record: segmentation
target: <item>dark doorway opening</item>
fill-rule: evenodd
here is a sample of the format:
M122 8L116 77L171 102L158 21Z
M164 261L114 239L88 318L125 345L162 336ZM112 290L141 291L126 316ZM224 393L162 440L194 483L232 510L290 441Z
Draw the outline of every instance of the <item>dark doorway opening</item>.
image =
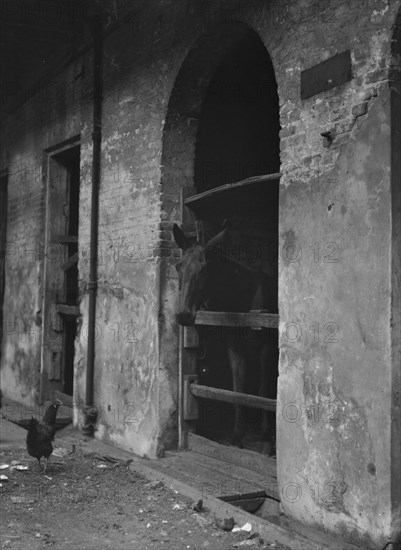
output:
M49 154L47 217L47 252L45 266L44 329L44 362L41 383L41 400L52 399L56 396L62 399L64 403L72 405L74 370L75 340L77 332L77 323L79 316L78 261L79 203L80 187L80 145L69 144Z
M280 168L279 147L279 102L273 66L266 48L255 33L249 33L233 46L216 71L205 93L200 115L195 152L195 192L200 193L227 184L238 182L251 177L278 173ZM261 270L274 278L274 303L271 313L278 313L278 179L270 181L264 181L231 193L225 193L224 198L205 209L201 216L205 242L220 230L223 219L228 217L230 229L226 248L241 262L254 269ZM277 398L278 340L277 329L252 330L248 327L199 327L201 346L197 361L198 384L229 390L233 390L233 381L227 354L227 336L234 337L245 352L247 368L244 393L258 395L261 372L260 353L262 341L269 342L271 353L269 359L272 380L266 397L273 399ZM231 443L235 420L235 409L233 405L205 400L201 400L196 433L219 443ZM248 430L242 446L257 451L263 449L261 432L264 412L243 407L241 413ZM234 303L224 307L224 311L241 311Z
M63 164L67 173L67 210L66 214L67 228L66 234L68 242L64 243L67 249L67 258L77 258L65 272L65 305L74 307L78 305L78 239L79 217L79 186L80 164L80 149L76 147L64 153L60 160ZM69 314L64 316L63 325L63 366L64 392L68 395L72 396L73 392L73 384L75 345L75 341L77 329L77 316Z
M197 193L228 183L239 181L252 176L279 172L280 163L279 152L279 105L276 80L271 60L263 43L252 33L238 42L227 55L216 72L206 91L200 117L196 146L195 169L195 181Z
M5 286L5 265L6 243L7 219L8 197L8 176L3 174L0 178L0 363L1 365L2 353L3 327L3 310Z

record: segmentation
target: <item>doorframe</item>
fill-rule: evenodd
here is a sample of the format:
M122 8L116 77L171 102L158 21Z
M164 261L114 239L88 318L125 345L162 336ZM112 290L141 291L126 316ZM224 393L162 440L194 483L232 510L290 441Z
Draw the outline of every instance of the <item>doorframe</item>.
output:
M43 160L45 184L45 203L46 207L45 214L43 271L42 315L42 327L40 359L40 378L39 399L41 403L50 398L50 394L46 356L46 347L45 342L47 334L46 328L47 316L45 313L47 309L47 294L46 290L48 285L47 254L50 238L49 239L51 219L50 196L51 198L50 187L51 181L50 172L51 164L55 157L72 149L81 146L81 140L80 135L68 139L59 144L50 147L45 150ZM79 248L79 234L78 236L78 250ZM55 390L59 394L62 392Z
M1 364L3 345L3 327L4 315L3 310L4 306L5 286L6 267L5 263L6 257L7 229L8 198L8 192L9 172L7 167L6 169L0 170L0 201L2 213L3 214L0 221L1 228L0 235L0 248L1 252L0 265L0 322L0 368Z
M184 334L175 321L175 302L178 291L178 279L173 265L179 260L179 251L166 233L171 231L174 222L182 224L185 232L196 233L191 226L191 221L181 212L182 198L196 193L195 184L195 149L200 117L206 88L211 82L225 57L238 42L252 35L263 44L270 58L279 96L279 89L274 58L271 53L272 44L246 21L219 21L213 28L201 31L197 36L194 43L184 52L176 72L172 89L169 95L162 136L160 183L161 208L164 216L160 226L159 241L161 248L168 248L171 253L160 258L160 300L159 319L170 319L171 323L160 323L159 342L159 364L168 365L175 390L172 396L177 414L173 428L162 420L160 441L169 449L186 447L185 435L186 426L180 409L184 390L182 377L186 369L182 366L188 359L183 344ZM165 410L165 404L159 403L160 410ZM181 363L181 367L177 370L176 363Z

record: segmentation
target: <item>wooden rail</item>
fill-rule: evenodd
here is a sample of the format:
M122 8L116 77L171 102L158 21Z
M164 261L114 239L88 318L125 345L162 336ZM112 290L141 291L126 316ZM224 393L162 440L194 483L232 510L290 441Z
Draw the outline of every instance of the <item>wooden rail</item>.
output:
M247 313L231 312L199 311L198 311L196 315L195 325L229 326L233 326L257 328L278 328L279 324L279 315L270 313L260 312L249 312Z
M192 395L199 398L207 399L254 408L270 411L275 411L277 400L227 390L215 388L194 383L189 384L189 390Z

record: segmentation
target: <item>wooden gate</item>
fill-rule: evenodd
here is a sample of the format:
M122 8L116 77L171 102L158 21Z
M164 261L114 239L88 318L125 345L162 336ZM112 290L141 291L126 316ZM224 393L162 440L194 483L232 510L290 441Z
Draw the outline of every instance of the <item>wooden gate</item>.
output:
M200 400L210 400L248 407L268 411L276 411L276 399L272 399L199 384L197 372L197 364L196 353L200 346L199 327L207 326L220 327L247 327L257 330L268 328L278 329L279 315L259 310L253 310L248 312L198 311L194 327L180 327L180 387L181 391L180 426L181 430L180 439L180 447L190 449L231 462L261 472L270 467L275 476L275 460L257 453L224 446L206 439L194 433L196 429L196 422L199 416L199 406ZM187 198L183 200L183 220L188 231L190 218L195 225L195 220L193 213L189 215L187 207L197 214L198 220L207 216L206 212L214 209L215 200L217 196L239 190L251 190L254 186L268 185L273 182L278 184L280 173L270 175L253 177L237 183L225 185Z

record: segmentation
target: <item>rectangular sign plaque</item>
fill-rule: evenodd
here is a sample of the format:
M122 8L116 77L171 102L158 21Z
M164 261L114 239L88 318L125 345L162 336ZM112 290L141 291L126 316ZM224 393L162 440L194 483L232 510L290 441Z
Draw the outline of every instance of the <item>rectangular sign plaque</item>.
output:
M345 83L352 79L351 60L350 49L328 59L312 67L301 72L301 99L306 99L314 95L330 89Z

